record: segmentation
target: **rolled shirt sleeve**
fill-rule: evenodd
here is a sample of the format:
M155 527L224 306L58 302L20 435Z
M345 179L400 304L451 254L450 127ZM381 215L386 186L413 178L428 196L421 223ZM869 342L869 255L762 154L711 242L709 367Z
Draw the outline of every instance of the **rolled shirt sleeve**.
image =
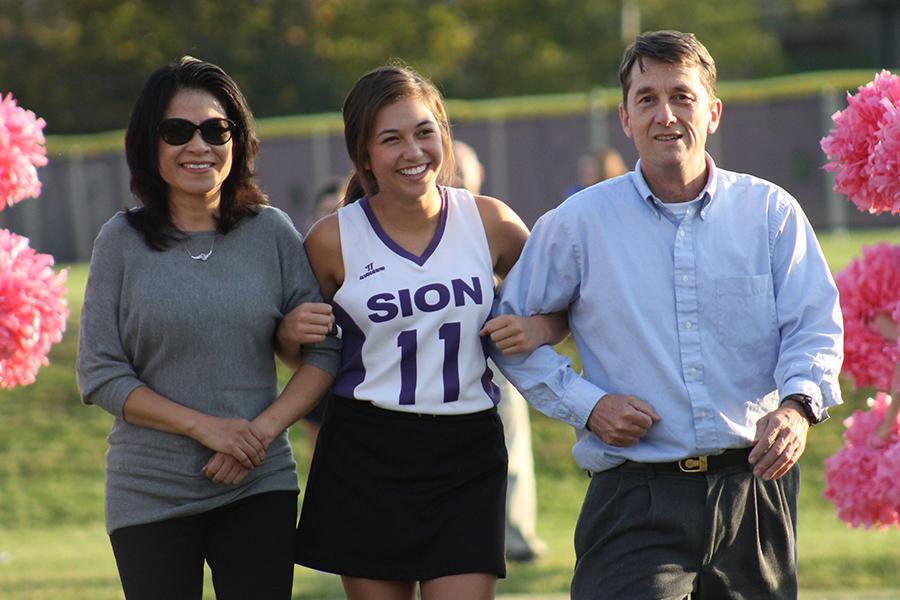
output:
M782 398L797 393L812 397L817 413L827 419L827 408L841 403L841 393L838 378L843 358L843 327L836 287L812 228L793 198L781 198L777 211L773 211L772 238L772 268L781 345L775 372L775 379Z

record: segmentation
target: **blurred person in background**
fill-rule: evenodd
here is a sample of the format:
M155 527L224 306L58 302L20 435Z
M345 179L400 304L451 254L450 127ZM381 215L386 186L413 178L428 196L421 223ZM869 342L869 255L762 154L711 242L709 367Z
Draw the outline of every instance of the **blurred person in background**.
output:
M304 227L304 232L308 232L315 223L324 217L336 211L340 205L347 186L347 178L332 178L327 181L317 190L313 199L313 205L312 210L305 220Z
M498 408L503 425L507 452L509 457L506 501L505 552L508 560L519 562L532 561L546 552L546 545L536 535L537 497L532 448L530 421L526 401L490 360L494 382L501 390L501 399ZM456 177L453 186L468 189L474 195L480 194L485 174L485 170L474 149L468 144L459 140L453 140L453 151L456 167Z
M315 223L326 216L335 212L340 204L347 186L347 178L335 178L325 183L317 192L314 199L313 209L306 221L305 232L309 230ZM312 456L323 417L328 405L331 394L329 390L320 400L313 409L303 416L310 456Z
M115 417L108 443L106 478L106 523L125 595L128 600L201 599L205 561L210 566L217 599L289 599L292 594L294 535L297 511L297 473L285 429L312 407L329 385L338 366L339 342L325 335L333 323L329 305L323 304L299 235L286 214L270 205L253 178L258 144L249 107L236 82L216 65L186 56L151 73L131 113L125 143L132 190L142 206L114 215L103 227L94 244L82 314L76 373L84 402L102 407ZM297 371L281 395L277 391L275 352Z
M827 417L826 408L842 402L838 378L842 362L843 332L837 290L813 231L795 198L768 181L718 168L706 151L707 137L718 129L723 103L716 96L716 63L693 34L660 30L639 36L624 54L619 73L624 98L618 112L624 132L636 145L640 160L633 171L578 192L538 221L517 263L504 282L498 312L521 315L566 310L584 373L575 375L567 359L542 346L522 359L496 355L497 363L534 406L576 428L575 459L592 476L574 533L576 563L570 593L574 600L761 598L786 600L797 598L797 510L799 467L809 428Z
M565 189L563 200L575 193L602 181L625 174L628 170L621 156L615 149L605 148L593 152L584 154L579 157L577 164L577 183Z

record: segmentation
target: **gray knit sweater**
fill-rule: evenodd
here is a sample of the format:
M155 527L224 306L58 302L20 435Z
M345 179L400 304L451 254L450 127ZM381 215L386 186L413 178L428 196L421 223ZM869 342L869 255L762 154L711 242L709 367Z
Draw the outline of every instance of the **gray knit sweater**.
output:
M213 452L190 438L126 423L121 416L127 396L142 384L178 403L214 416L254 418L274 401L278 393L274 357L276 327L282 315L303 301L321 301L318 285L309 266L301 238L284 212L265 206L258 216L245 219L230 234L198 233L162 252L151 250L121 212L105 223L95 241L82 314L77 365L78 380L84 403L98 405L116 416L108 441L106 491L107 530L204 512L256 493L298 490L295 465L286 433L272 442L264 462L253 469L240 485L232 486L213 483L199 472ZM304 348L303 361L334 373L339 363L339 341L330 338L318 346ZM213 250L206 262L190 257Z

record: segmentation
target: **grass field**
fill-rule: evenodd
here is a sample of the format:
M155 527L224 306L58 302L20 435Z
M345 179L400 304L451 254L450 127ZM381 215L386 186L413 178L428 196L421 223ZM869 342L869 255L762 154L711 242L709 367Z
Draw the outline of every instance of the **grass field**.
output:
M86 272L85 265L70 266L69 281L71 317L67 334L51 353L51 366L43 368L34 386L0 392L0 600L110 600L122 598L113 559L103 527L103 479L105 440L112 418L100 409L80 405L73 369L77 337L77 320ZM863 405L871 390L852 392L845 383L846 404L832 412L834 419L812 430L807 452L801 462L803 470L799 545L802 598L829 599L900 598L900 530L880 531L851 530L836 519L832 506L822 498L823 480L822 461L839 447L843 418ZM534 594L566 591L574 560L570 539L587 479L576 467L569 453L573 435L570 428L532 411L534 447L540 505L539 532L551 549L537 564L510 566L509 577L498 585L503 594ZM897 230L875 230L820 238L833 269L840 268L866 244L900 237ZM336 578L298 569L294 597L314 599L342 597ZM302 474L307 452L301 428L295 428L292 435ZM206 586L208 599L213 597L210 584Z

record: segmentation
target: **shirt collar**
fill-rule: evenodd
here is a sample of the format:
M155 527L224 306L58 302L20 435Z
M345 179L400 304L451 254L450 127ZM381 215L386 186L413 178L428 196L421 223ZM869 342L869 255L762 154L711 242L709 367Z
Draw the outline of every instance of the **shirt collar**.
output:
M700 218L705 220L713 199L716 195L718 184L717 168L713 159L708 153L705 153L705 158L708 169L708 177L705 186L697 198L703 198L699 214ZM632 182L640 196L656 214L659 219L662 216L660 211L664 204L661 200L654 196L643 175L640 166L642 162L638 158L634 169L631 173Z

